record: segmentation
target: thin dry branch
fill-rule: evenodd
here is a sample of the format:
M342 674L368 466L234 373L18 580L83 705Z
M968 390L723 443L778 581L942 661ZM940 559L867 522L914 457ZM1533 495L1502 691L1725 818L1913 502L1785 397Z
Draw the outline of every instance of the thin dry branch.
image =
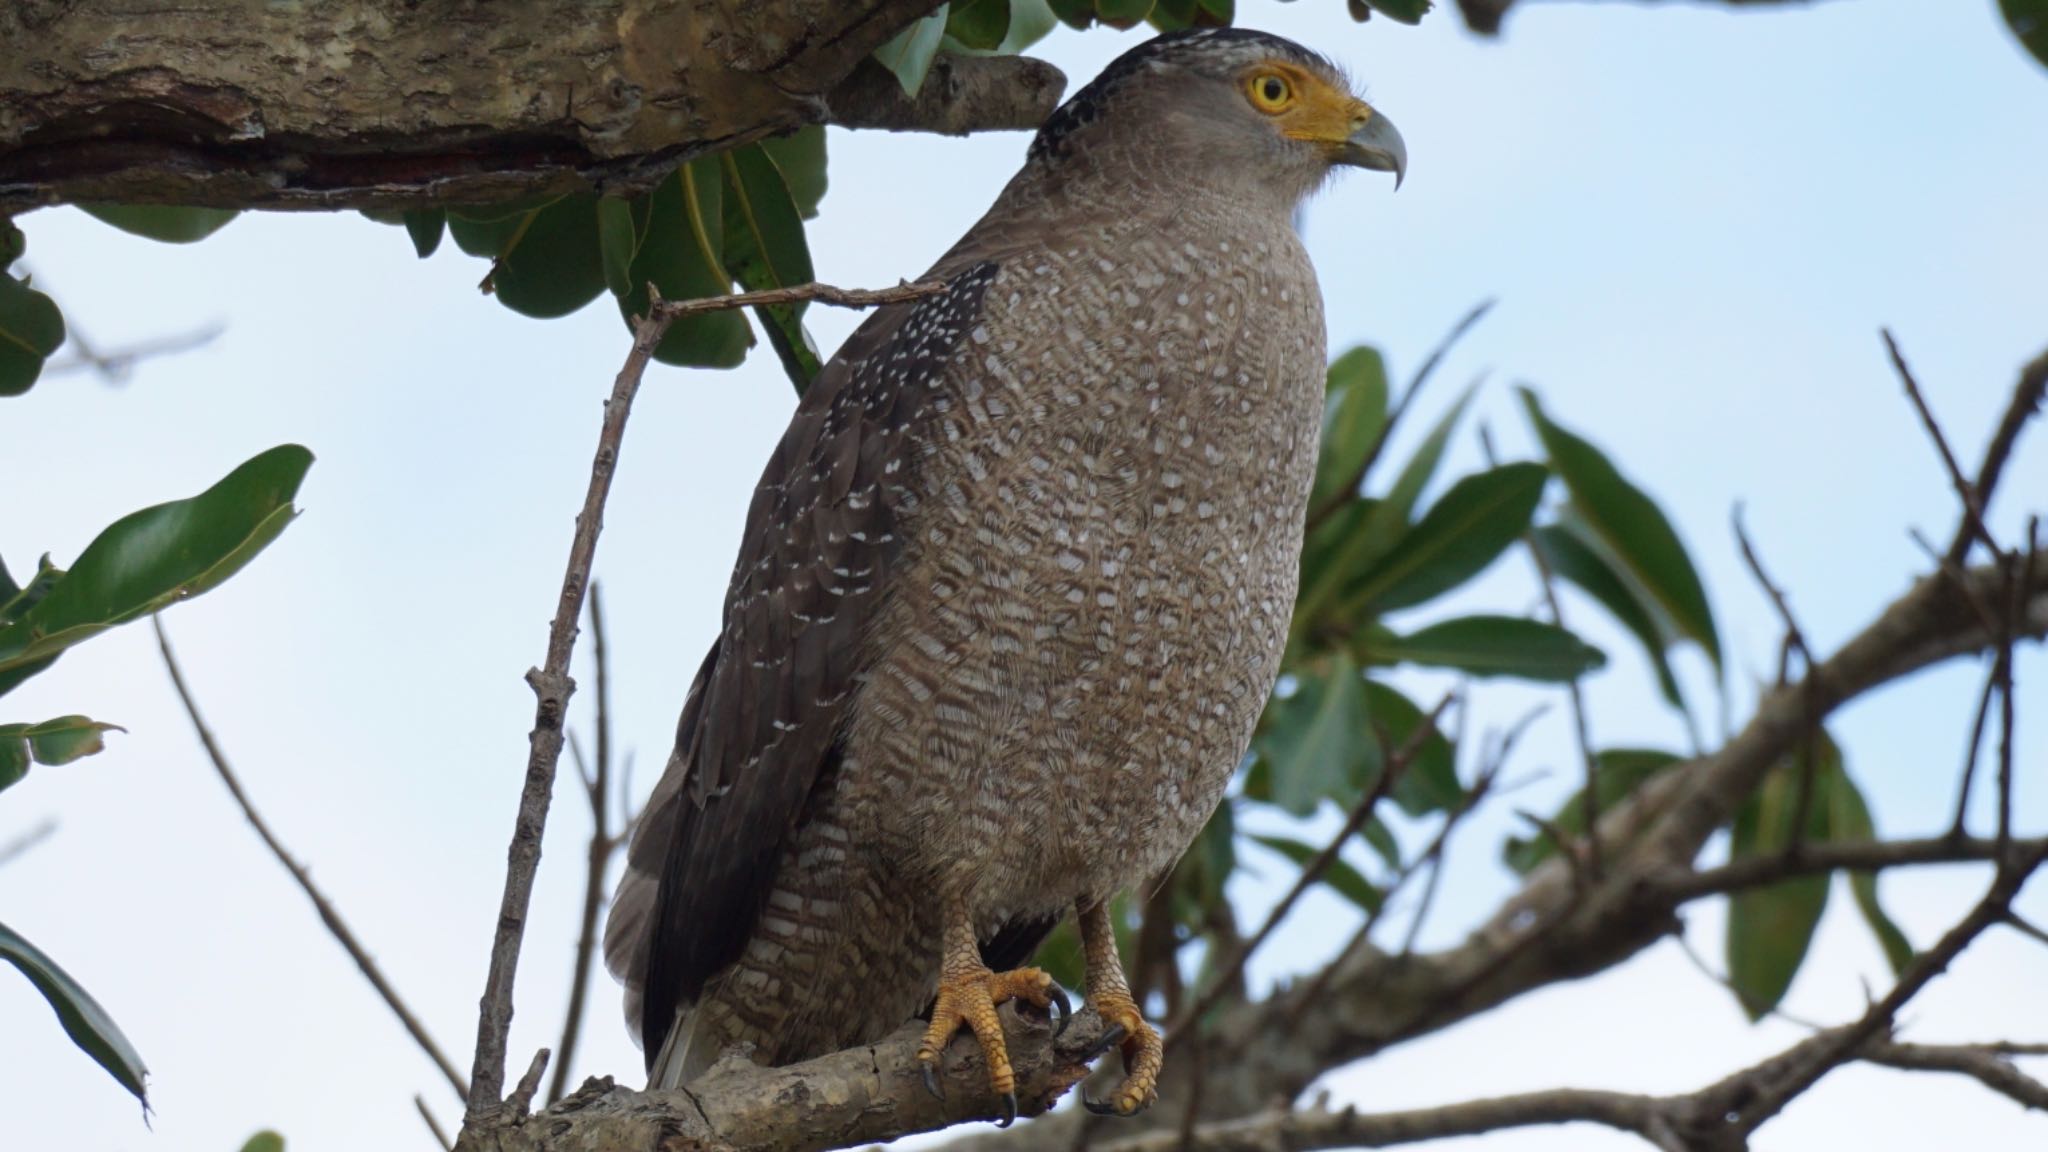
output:
M11 863L53 835L58 827L55 818L46 818L25 831L4 842L0 842L0 868Z
M1922 424L1939 456L1945 472L1963 507L1963 519L1957 537L1966 541L1972 537L1982 541L1996 553L1998 546L1985 521L1983 504L1975 487L1963 472L1949 443L1920 386L1891 331L1885 327L1880 333L1893 366Z
M590 475L572 539L543 665L526 673L536 696L536 713L520 802L508 854L507 872L481 1005L464 1132L500 1110L515 977L554 781L564 742L564 715L575 684L568 674L602 520L632 404L655 349L675 319L701 313L805 300L840 306L864 307L910 300L942 291L944 284L928 282L881 290L848 290L815 283L781 289L667 303L653 293L649 315L636 321L634 341L606 403Z
M327 930L344 949L401 1024L460 1097L467 1095L467 1087L458 1071L398 993L326 895L311 880L309 871L291 855L253 804L201 714L178 663L159 616L151 617L165 667L178 697L210 762L242 813L268 849L308 897Z
M2044 351L2022 369L2012 395L1984 455L1973 487L1983 507L1988 507L2020 435L2028 421L2039 413L2048 390L2048 351ZM1947 555L1949 563L1958 565L1965 561L1973 535L1966 520L1958 527Z
M1769 885L1786 879L1838 871L1873 872L1894 868L1949 863L1996 862L2048 850L2048 837L2016 840L2004 847L1995 839L1943 837L1908 840L1812 843L1803 846L1798 853L1749 857L1717 867L1699 870L1680 868L1645 877L1642 883L1662 898L1687 901Z
M588 994L609 865L621 841L610 831L612 742L608 658L600 585L593 579L589 602L596 684L596 751L594 764L584 768L580 752L577 759L593 822L586 858L586 879L569 997L547 1099L550 1103L566 1095L573 1056L578 1042Z
M2048 1086L2019 1070L2001 1045L1932 1045L1891 1042L1871 1045L1860 1056L1865 1061L1905 1070L1951 1072L1973 1077L1989 1088L2030 1109L2048 1111Z
M413 1098L417 1112L438 1145L447 1152L452 1152L453 1144L440 1122L433 1113L422 1096L416 1094Z

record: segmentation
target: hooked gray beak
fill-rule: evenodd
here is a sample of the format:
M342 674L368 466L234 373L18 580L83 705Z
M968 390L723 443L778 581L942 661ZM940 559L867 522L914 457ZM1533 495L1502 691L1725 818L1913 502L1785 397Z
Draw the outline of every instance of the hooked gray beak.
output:
M1399 132L1385 116L1373 111L1347 139L1337 157L1337 163L1378 171L1394 172L1397 191L1404 177L1407 161L1406 145Z

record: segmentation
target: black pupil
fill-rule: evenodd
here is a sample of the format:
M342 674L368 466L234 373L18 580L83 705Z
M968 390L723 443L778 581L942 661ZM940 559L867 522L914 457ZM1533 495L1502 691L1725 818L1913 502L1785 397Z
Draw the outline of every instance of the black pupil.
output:
M1285 96L1285 86L1278 78L1267 78L1263 83L1263 97L1270 102L1278 102Z

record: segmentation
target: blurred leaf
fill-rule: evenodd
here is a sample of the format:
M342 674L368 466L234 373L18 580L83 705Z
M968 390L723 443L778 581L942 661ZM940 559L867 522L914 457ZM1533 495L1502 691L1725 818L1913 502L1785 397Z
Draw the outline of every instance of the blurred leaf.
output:
M1848 872L1848 876L1858 909L1875 936L1895 976L1913 959L1915 952L1909 940L1881 906L1877 890L1878 874L1870 872ZM1876 839L1872 818L1864 797L1846 771L1846 765L1837 756L1837 778L1831 781L1826 794L1830 800L1829 827L1830 839L1836 842L1862 842Z
M1777 1008L1803 961L1827 901L1830 877L1822 873L1740 891L1730 895L1726 945L1729 980L1746 1014L1754 1021ZM1771 768L1761 785L1738 812L1731 837L1730 860L1775 855L1792 842L1802 775L1798 752ZM1815 741L1812 792L1805 830L1806 840L1816 842L1828 839L1833 785L1841 776L1839 752L1823 737Z
M905 94L914 98L918 93L945 34L949 17L949 4L941 4L936 10L906 27L875 50L874 58L896 76Z
M1200 10L1196 0L1157 0L1147 18L1152 26L1161 32L1178 31L1193 27Z
M1373 569L1345 589L1346 616L1382 613L1428 601L1476 576L1527 530L1548 479L1544 466L1522 461L1461 478Z
M436 208L406 210L401 218L419 258L424 259L431 256L438 248L443 236L447 217L446 209Z
M1682 693L1666 656L1667 640L1653 614L1655 604L1647 605L1594 547L1579 537L1569 522L1535 528L1532 537L1534 544L1553 574L1574 584L1597 601L1638 639L1653 666L1663 696L1682 711L1686 708Z
M1196 22L1204 26L1230 26L1234 18L1234 0L1197 0L1199 11Z
M648 207L647 230L631 268L632 291L619 302L627 321L648 311L647 283L652 282L665 300L693 299L728 294L733 280L722 262L723 215L721 163L715 156L685 163L656 187ZM673 324L654 354L664 363L701 367L732 367L743 361L753 338L743 315L734 310L680 318Z
M242 1147L241 1152L285 1152L285 1142L282 1136L273 1130L260 1131L249 1138Z
M93 721L82 715L70 715L34 724L0 724L0 792L24 778L32 763L59 766L103 750L105 731L126 731L116 725Z
M782 176L772 158L759 147L750 145L721 154L724 177L723 255L727 267L745 290L754 291L803 285L814 279L804 226ZM800 396L823 367L823 360L803 324L804 302L756 307L755 312Z
M1327 373L1325 409L1316 475L1309 506L1318 509L1349 484L1358 473L1388 419L1388 384L1384 360L1376 348L1360 347L1348 351L1330 364Z
M1547 419L1534 392L1521 388L1520 396L1554 469L1570 492L1573 507L1597 538L1678 627L1681 635L1698 643L1720 673L1722 658L1715 623L1701 581L1679 537L1656 503L1620 473L1608 458L1589 442Z
M124 205L101 203L80 203L75 206L108 224L127 232L165 243L190 243L203 239L217 231L238 215L236 210L199 207L148 205Z
M30 287L27 281L0 271L0 397L22 395L36 382L47 358L65 342L65 325L60 311L48 296Z
M1154 5L1154 0L1095 0L1096 17L1103 23L1119 29L1129 29L1146 20Z
M274 539L297 513L291 502L314 457L298 445L284 445L253 457L200 495L131 513L101 532L39 602L0 630L0 674L54 654L97 633L205 592L236 572Z
M1595 753L1595 791L1599 810L1604 812L1619 804L1643 784L1674 764L1681 762L1681 757L1659 749L1616 748ZM1518 874L1526 874L1555 854L1556 846L1546 834L1530 837L1511 837L1504 846L1504 861ZM1551 825L1570 838L1583 834L1585 814L1580 790L1575 789L1551 818Z
M1044 971L1063 987L1074 989L1085 989L1085 955L1081 945L1077 926L1071 916L1061 920L1041 943L1032 960L1032 965Z
M1058 20L1075 29L1085 29L1091 25L1095 18L1095 0L1047 0L1048 6Z
M1256 736L1260 758L1270 762L1272 802L1295 816L1312 814L1321 800L1346 795L1360 778L1377 778L1381 751L1366 726L1364 684L1358 669L1345 654L1338 653L1322 671L1296 673L1298 684L1290 696L1269 701Z
M994 51L1001 45L1009 32L1011 17L1009 0L951 0L944 31L967 48Z
M1511 676L1543 682L1567 682L1603 665L1605 656L1566 629L1544 622L1519 617L1477 615L1440 622L1401 638L1373 653L1386 661L1456 669L1475 676Z
M18 619L43 598L64 572L51 564L48 556L44 555L26 587L16 585L5 569L4 563L0 563L0 628ZM6 670L0 670L0 696L22 682L50 666L56 659L55 654L38 660L32 660Z
M587 192L565 196L527 214L499 244L490 278L491 290L502 304L521 314L538 318L554 318L576 312L606 290L607 280L598 227L597 197Z
M0 216L0 272L3 272L24 255L26 250L26 236L10 217Z
M828 189L826 139L825 129L819 125L810 125L788 135L763 140L759 144L775 162L803 219L808 220L816 216L823 197Z
M101 1006L62 969L22 937L0 923L0 958L12 963L29 979L57 1014L60 1024L71 1039L139 1100L147 1104L145 1081L147 1069L138 1053Z
M2009 26L2018 40L2041 64L2048 67L2048 0L2000 0L2000 8Z
M634 220L632 206L626 201L613 197L603 197L597 203L597 222L602 265L606 286L614 296L623 298L632 291L630 269L639 244L639 231Z
M1411 25L1417 24L1432 7L1432 0L1366 0L1371 9L1399 22Z
M1455 749L1439 728L1421 739L1408 766L1394 784L1390 794L1403 811L1412 816L1453 809L1462 803L1464 794L1455 770ZM1397 752L1407 747L1427 718L1423 710L1399 691L1374 679L1365 681L1366 711L1375 733L1384 733L1385 747Z
M1377 912L1385 896L1380 889L1340 857L1332 860L1322 873L1318 880L1369 914ZM1252 840L1286 857L1298 867L1304 867L1322 851L1321 847L1276 835L1252 835Z

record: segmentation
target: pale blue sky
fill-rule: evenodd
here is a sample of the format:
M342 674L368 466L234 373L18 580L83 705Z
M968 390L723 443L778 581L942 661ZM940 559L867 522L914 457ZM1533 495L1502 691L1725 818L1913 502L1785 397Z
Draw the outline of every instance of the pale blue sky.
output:
M1608 447L1670 510L1704 571L1725 631L1737 717L1774 654L1775 624L1732 549L1726 519L1736 502L1819 647L1839 644L1921 568L1907 526L1946 535L1953 504L1882 355L1875 328L1893 324L1966 457L1976 454L2021 362L2048 346L2048 73L2018 51L1988 0L1859 0L1732 13L1715 6L1525 3L1497 43L1471 38L1448 12L1411 27L1349 24L1335 0L1244 0L1243 22L1294 36L1344 61L1408 138L1414 166L1398 196L1381 177L1340 180L1306 216L1336 346L1378 343L1402 379L1455 318L1486 295L1502 302L1447 366L1435 397L1491 367L1477 412L1511 455L1529 451L1508 384L1535 382L1555 415ZM105 347L222 320L228 333L207 350L147 365L125 388L61 376L4 405L14 495L0 524L0 551L18 571L45 548L67 562L100 525L143 504L196 491L257 450L295 439L318 454L295 526L236 581L166 617L198 696L258 801L465 1068L532 706L520 674L539 659L603 396L627 343L609 300L559 322L521 320L474 291L484 266L449 250L418 263L402 233L349 217L247 217L196 248L158 247L64 210L25 217L31 266L80 330ZM65 962L123 1022L154 1068L155 1128L63 1038L27 984L0 975L0 1148L223 1152L268 1125L305 1150L428 1147L408 1098L419 1090L451 1121L457 1106L241 822L198 754L141 627L88 644L6 700L6 720L82 711L129 727L97 760L35 774L0 800L0 840L54 815L59 835L0 872L0 916ZM794 401L771 356L728 374L656 371L635 413L598 561L613 624L619 733L652 783L689 676L712 633L747 492ZM1380 1108L1557 1085L1690 1089L1797 1037L1789 1024L1753 1027L1668 944L1605 978L1547 992L1334 1077L1341 1098ZM873 286L915 274L977 216L1022 156L1021 133L960 140L833 133L832 191L811 236L821 278ZM2048 1135L2048 1124L1968 1084L1859 1069L1837 1075L1759 1136L1759 1148L2009 1146ZM1837 728L1888 832L1931 832L1945 823L1976 673L1956 666L1847 711ZM2048 1039L2047 956L1993 936L1913 1009L1917 1035ZM522 971L513 1060L556 1040L586 821L563 789ZM1579 602L1567 609L1615 658L1591 687L1599 743L1679 743L1628 643ZM1882 963L1839 899L1788 1006L1831 1021L1855 1012ZM1471 826L1429 936L1451 939L1509 887L1492 849L1513 824L1504 811ZM1886 881L1899 919L1924 944L1973 897L1981 876L1956 871ZM1259 965L1267 977L1307 964L1352 927L1344 908L1315 897ZM638 1075L610 982L601 978L577 1071ZM2048 451L2036 441L2011 473L1995 520L2008 531L2048 493ZM1040 48L1079 84L1137 36L1061 33ZM1568 1130L1465 1142L1488 1150L1633 1148L1606 1132ZM1525 564L1510 558L1463 600L1518 611L1531 597ZM1570 762L1561 710L1524 745L1528 773ZM2039 734L2025 741L2023 815L2043 824ZM1544 694L1488 685L1480 716L1501 723ZM2020 666L2023 716L2048 710L2038 654ZM1546 809L1569 780L1554 770L1510 805ZM1718 956L1718 913L1699 909L1690 936ZM835 345L855 318L813 312L821 346ZM1479 460L1468 428L1450 466Z

